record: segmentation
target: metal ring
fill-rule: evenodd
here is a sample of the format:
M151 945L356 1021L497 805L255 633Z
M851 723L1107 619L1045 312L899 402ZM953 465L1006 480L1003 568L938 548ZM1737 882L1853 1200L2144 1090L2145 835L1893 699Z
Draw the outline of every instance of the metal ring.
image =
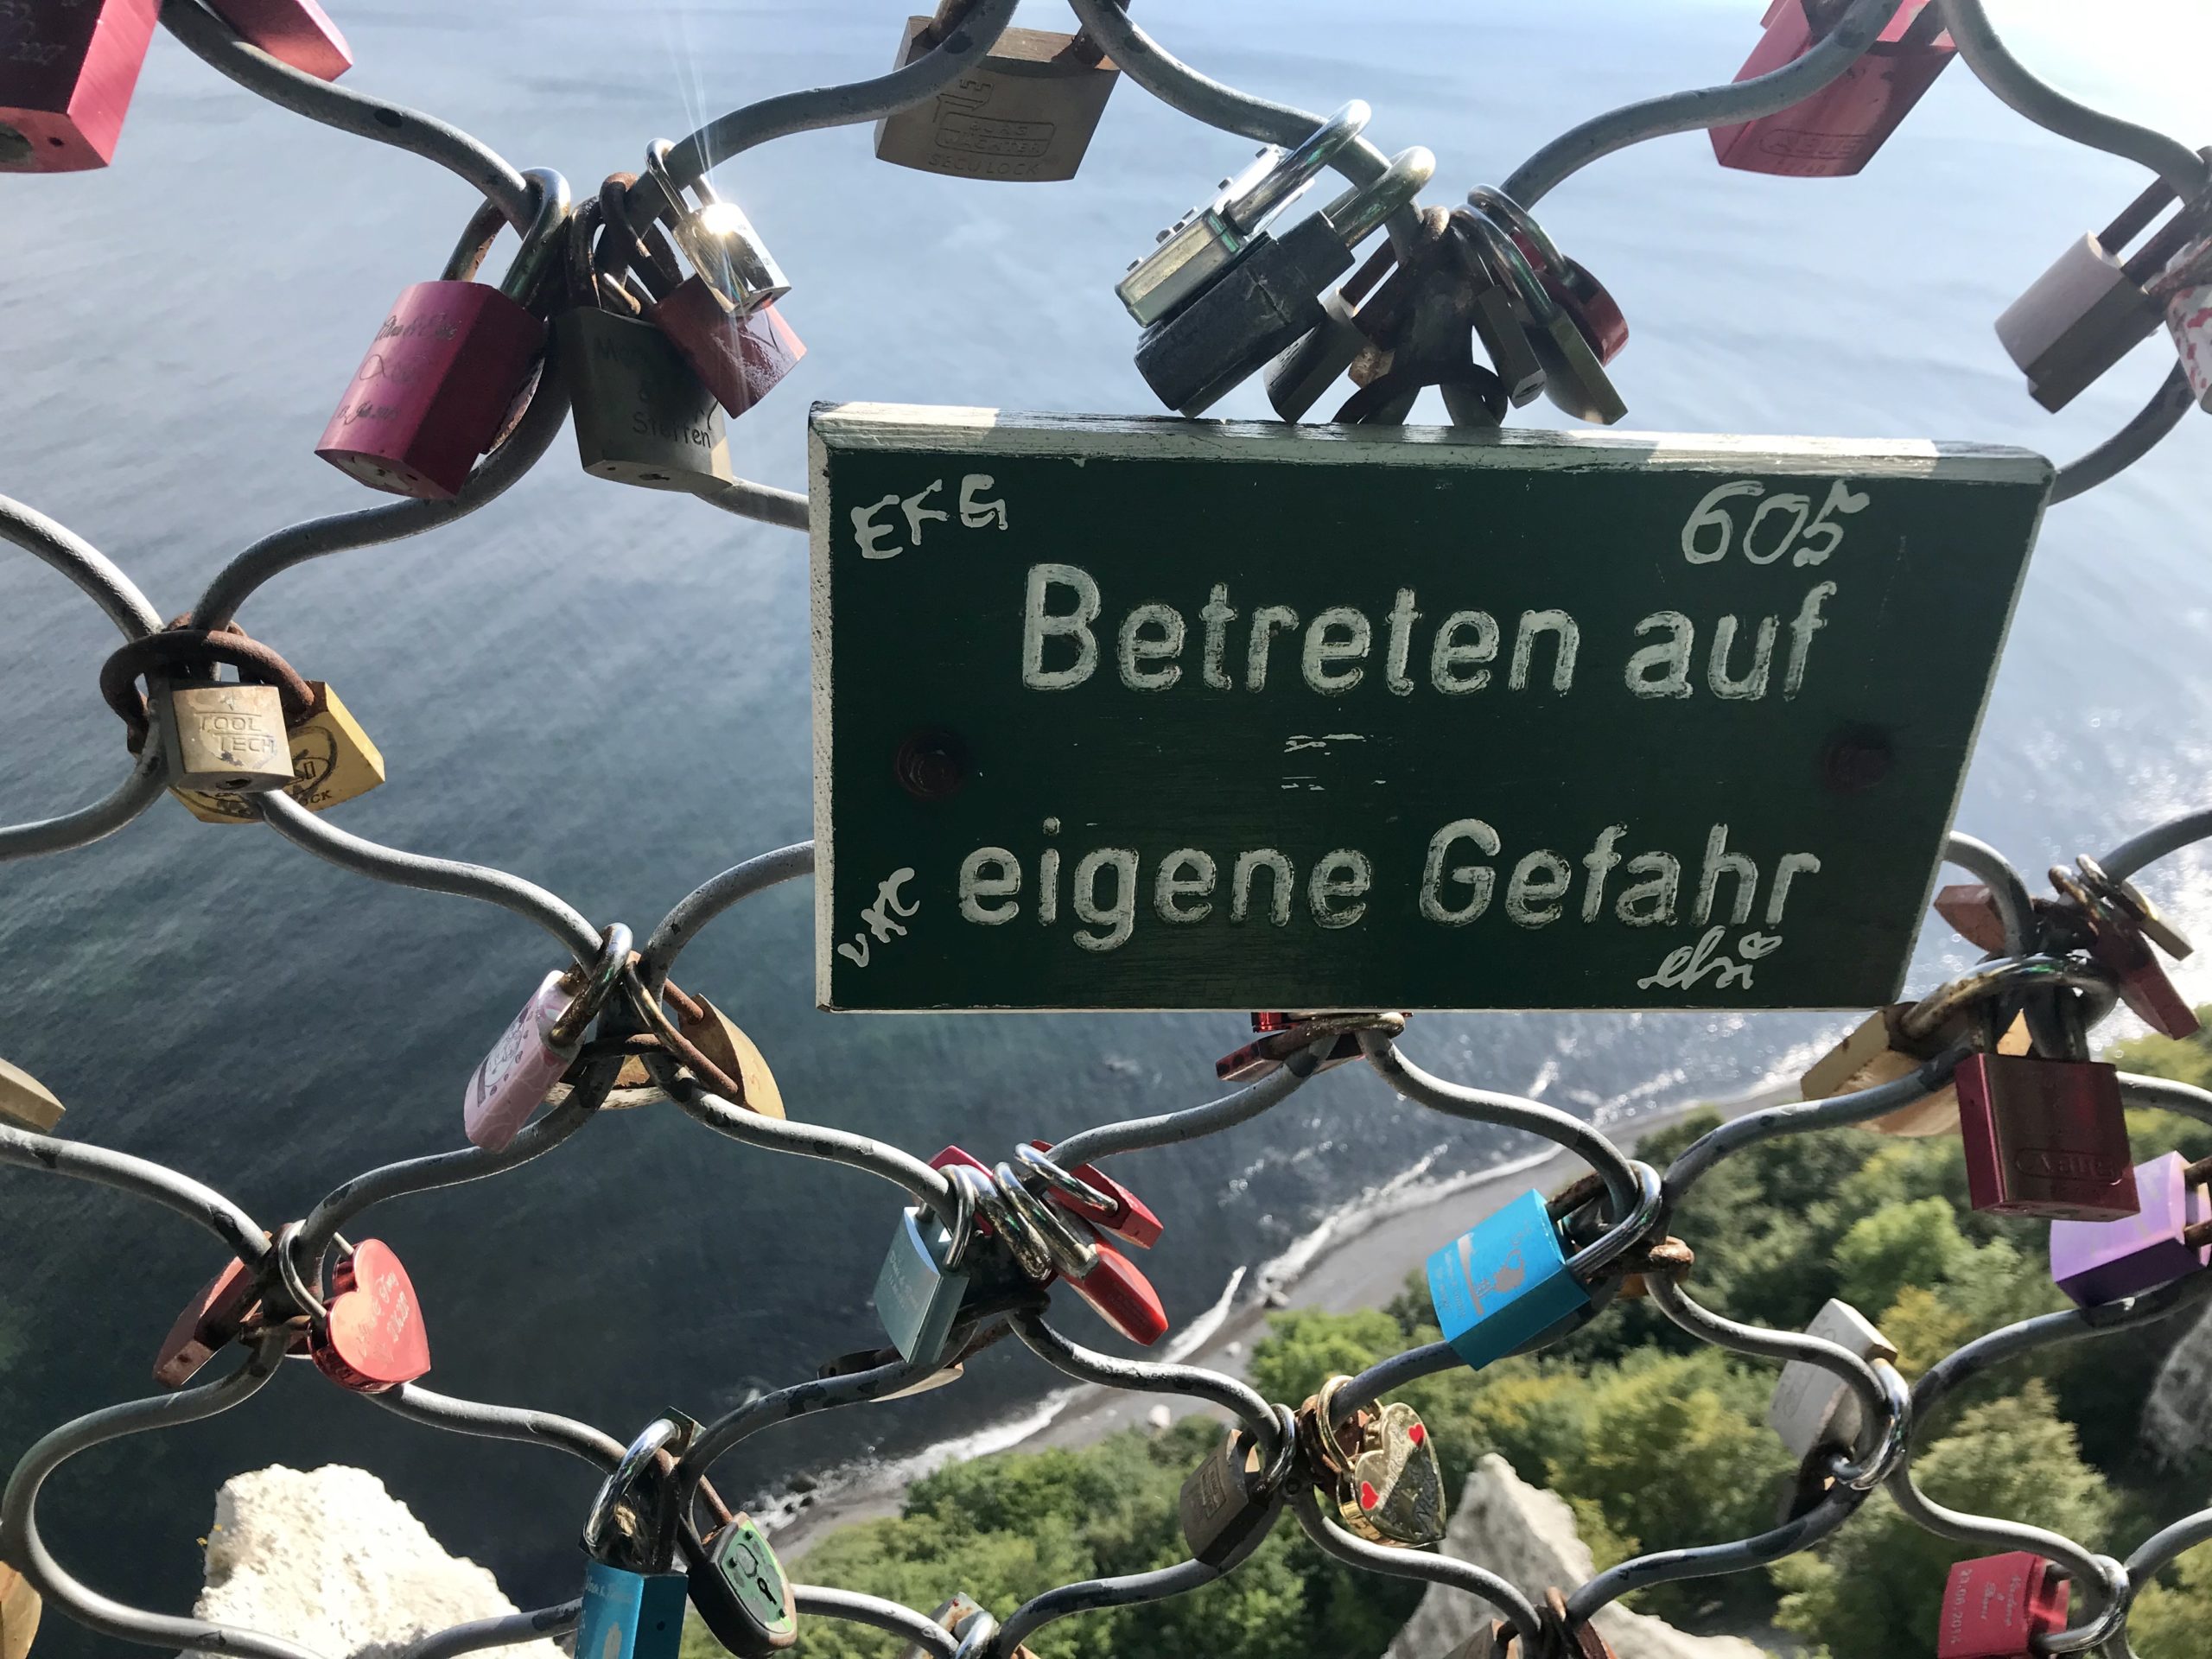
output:
M1395 213L1411 205L1434 175L1435 157L1426 147L1414 146L1397 154L1382 176L1368 185L1355 187L1343 193L1321 210L1322 215L1337 232L1347 247L1355 247ZM1339 214L1349 214L1340 225Z
M602 947L583 984L577 989L568 1007L547 1032L547 1040L557 1048L575 1041L604 1005L628 964L632 950L632 932L625 925L615 923L602 931Z
M1333 1400L1344 1387L1354 1379L1349 1375L1340 1374L1325 1380L1317 1395L1315 1419L1317 1433L1323 1440L1323 1452L1333 1454L1335 1463L1340 1469L1348 1471L1354 1459L1344 1449L1337 1432L1332 1408Z
M979 1659L996 1636L999 1627L997 1620L988 1611L980 1608L963 1621L964 1633L960 1636L954 1659Z
M1856 1491L1870 1491L1886 1482L1910 1449L1913 1415L1911 1389L1890 1362L1877 1358L1870 1365L1883 1390L1888 1408L1881 1430L1873 1446L1857 1461L1840 1460L1830 1471L1837 1482Z
M2105 1605L2097 1617L2083 1626L2073 1627L2037 1638L2042 1651L2052 1654L2067 1654L2088 1651L2102 1646L2124 1627L2130 1615L2134 1592L2126 1565L2105 1554L2093 1557L2105 1570Z
M1517 245L1498 225L1482 214L1470 212L1464 218L1455 213L1452 222L1466 235L1475 238L1480 245L1473 251L1485 261L1494 279L1510 283L1536 326L1548 326L1560 309Z
M1664 1182L1652 1166L1634 1160L1629 1162L1637 1183L1637 1201L1628 1215L1611 1227L1602 1236L1568 1259L1567 1272L1583 1284L1647 1236L1660 1218L1664 1196Z
M1038 1237L1023 1229L1015 1219L1009 1201L987 1173L965 1165L956 1165L944 1171L957 1181L969 1185L976 1206L1027 1275L1040 1284L1049 1280L1054 1273L1051 1257Z
M272 1251L283 1287L296 1309L308 1316L318 1328L327 1328L327 1309L321 1298L309 1289L293 1256L292 1249L302 1229L303 1222L296 1220L281 1226L275 1237Z
M652 1421L628 1447L613 1471L603 1480L588 1510L582 1535L582 1548L597 1560L617 1512L627 1500L627 1492L648 1462L654 1460L677 1434L676 1425L664 1416Z
M1088 1274L1097 1263L1099 1249L1096 1241L1077 1230L1077 1225L1024 1186L1011 1165L1002 1160L995 1166L995 1183L1017 1217L1017 1225L1027 1228L1049 1257L1054 1269L1065 1276L1079 1279Z
M1559 278L1567 278L1570 264L1548 234L1526 210L1502 190L1488 185L1478 185L1468 192L1468 204L1483 215L1500 222L1513 238L1525 238L1541 261Z
M1110 1195L1062 1168L1042 1150L1025 1142L1016 1147L1015 1160L1026 1166L1026 1173L1036 1174L1048 1186L1090 1207L1105 1211L1118 1210L1118 1202Z
M1952 1014L1968 1004L2015 989L2050 990L2068 988L2109 992L2112 977L2094 966L2063 957L2036 955L1987 962L1939 988L1908 1009L1900 1018L1900 1030L1910 1038L1929 1036Z
M976 1239L976 1207L973 1192L966 1182L955 1179L949 1182L955 1205L955 1217L948 1230L948 1241L944 1267L949 1270L957 1268ZM918 1205L913 1211L918 1223L936 1222L935 1213Z
M1277 1445L1270 1459L1258 1478L1258 1490L1264 1494L1273 1494L1284 1485L1294 1468L1297 1451L1296 1414L1286 1405L1276 1402L1272 1408L1277 1427Z
M1297 194L1339 152L1358 137L1372 115L1368 104L1355 99L1340 108L1309 136L1276 161L1255 184L1242 196L1223 206L1222 214L1243 232L1251 232L1268 216Z

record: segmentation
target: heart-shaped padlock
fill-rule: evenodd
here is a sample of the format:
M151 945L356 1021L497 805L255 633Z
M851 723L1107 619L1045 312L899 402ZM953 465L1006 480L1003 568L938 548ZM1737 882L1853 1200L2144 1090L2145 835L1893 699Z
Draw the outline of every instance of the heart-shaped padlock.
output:
M1338 1492L1338 1516L1347 1529L1372 1541L1414 1548L1440 1542L1445 1535L1445 1507L1440 1468L1433 1445L1417 1413L1403 1402L1389 1402L1367 1414L1357 1446L1338 1448L1343 1454ZM1333 1424L1332 1411L1335 1392L1349 1378L1334 1380L1319 1395L1319 1422Z
M395 1253L379 1240L363 1240L335 1268L327 1316L310 1334L310 1354L317 1368L342 1386L364 1393L380 1393L422 1376L431 1368L427 1337L412 1282Z

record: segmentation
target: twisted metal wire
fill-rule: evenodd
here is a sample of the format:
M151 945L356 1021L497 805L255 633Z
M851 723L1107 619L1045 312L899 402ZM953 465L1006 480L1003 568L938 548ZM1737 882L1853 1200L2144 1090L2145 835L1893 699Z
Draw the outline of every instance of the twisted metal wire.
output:
M2139 1586L2212 1534L2212 1506L2167 1525L2121 1560L2047 1530L1944 1509L1913 1484L1910 1455L1942 1402L1963 1382L2011 1358L2170 1318L2212 1295L2206 1271L2114 1306L2041 1316L1986 1335L1935 1363L1909 1392L1891 1369L1816 1338L1745 1325L1700 1306L1667 1271L1650 1272L1648 1290L1664 1316L1700 1340L1759 1359L1808 1362L1833 1374L1861 1405L1860 1443L1832 1457L1829 1492L1797 1518L1751 1539L1646 1553L1573 1589L1567 1607L1576 1622L1643 1586L1745 1571L1808 1548L1846 1523L1878 1486L1920 1526L1963 1544L2042 1552L2082 1586L2073 1627L2044 1645L2131 1659L2126 1623ZM1610 1228L1573 1261L1601 1318L1611 1290L1597 1281L1623 1251L1658 1236L1689 1189L1726 1157L1771 1140L1864 1122L1942 1086L1966 1050L1946 1050L1898 1081L1825 1100L1772 1106L1722 1123L1658 1173L1632 1160L1605 1133L1539 1102L1452 1084L1420 1068L1383 1032L1360 1039L1369 1065L1402 1097L1440 1115L1534 1133L1586 1162L1603 1185ZM238 1365L217 1381L92 1412L50 1432L23 1454L0 1497L0 1553L66 1616L128 1642L283 1659L315 1659L295 1643L129 1606L83 1583L50 1555L37 1528L36 1501L49 1476L77 1453L124 1436L193 1423L245 1404L272 1380L293 1333L279 1324L251 1338ZM162 22L193 54L243 87L308 119L419 156L453 173L520 230L534 207L531 179L481 141L433 117L296 72L245 41L197 0L164 0ZM1857 0L1827 37L1789 66L1753 79L1649 99L1585 121L1539 149L1507 178L1506 194L1531 204L1582 167L1634 143L1783 111L1844 73L1892 19L1903 0ZM219 629L264 583L310 559L417 534L487 506L543 456L568 411L562 377L545 372L514 430L450 501L395 503L289 526L256 541L220 567L189 615L195 626ZM672 148L667 169L678 188L771 138L891 115L930 99L988 54L1015 0L982 0L934 47L887 75L770 98L719 117ZM317 1284L341 1229L392 1198L504 1173L582 1133L614 1084L619 1059L582 1060L560 1100L498 1151L476 1147L375 1167L340 1184L284 1234L283 1272ZM542 927L580 964L598 954L601 932L559 896L510 873L388 848L337 829L278 794L257 798L263 821L295 846L372 879L496 905ZM1936 0L1967 64L2008 106L2063 137L2140 162L2186 199L2206 189L2206 161L2171 137L2088 108L2035 77L1999 39L1979 0ZM203 1227L257 1275L279 1263L268 1231L214 1187L152 1161L24 1129L0 1127L0 1166L61 1175L144 1198ZM889 1181L952 1220L948 1178L903 1148L830 1127L761 1117L701 1086L673 1040L646 1060L655 1081L683 1112L723 1135L760 1148L837 1162ZM1193 70L1131 21L1117 0L1071 0L1084 25L1135 84L1193 119L1247 138L1294 144L1316 118ZM1176 1394L1227 1413L1272 1453L1283 1413L1240 1379L1197 1365L1122 1360L1079 1346L1045 1321L1041 1300L1001 1312L967 1334L964 1355L1008 1332L1059 1371L1094 1386ZM702 928L747 896L813 870L810 842L743 861L681 899L650 933L601 1028L617 1039L666 1034L661 1001L675 958ZM1069 1166L1222 1132L1268 1111L1312 1079L1332 1044L1295 1053L1271 1076L1205 1103L1085 1129L1054 1145L1049 1156ZM942 1366L934 1357L799 1382L758 1396L704 1427L677 1466L689 1491L735 1446L766 1426L906 1392ZM623 1442L596 1427L547 1412L458 1399L410 1382L369 1398L382 1409L429 1427L556 1450L603 1472L622 1459ZM1324 1517L1309 1484L1295 1484L1281 1501L1320 1549L1361 1569L1450 1585L1487 1602L1533 1649L1543 1619L1523 1592L1482 1565L1368 1543ZM61 572L130 640L162 628L161 613L111 561L35 509L0 497L0 537ZM1151 1572L1047 1589L1010 1614L978 1650L997 1659L1058 1618L1186 1592L1222 1575L1195 1559ZM79 846L124 825L163 791L159 699L152 741L110 795L87 806L0 828L0 861ZM2059 474L2050 499L2062 502L2109 480L2162 440L2189 406L2187 379L2177 366L2140 415ZM832 1586L793 1586L802 1614L861 1623L950 1658L962 1644L914 1609ZM2014 961L2042 960L2027 884L1993 848L1955 834L1946 854L1990 887ZM572 1630L580 1605L573 1602L436 1631L413 1644L409 1659L440 1659ZM2212 836L2212 809L2145 830L2102 861L2118 879ZM805 496L740 480L696 491L709 504L789 529L808 524ZM1345 1386L1351 1405L1459 1363L1446 1344L1391 1355ZM2212 1121L2212 1093L2162 1079L2122 1077L2124 1103ZM1356 183L1381 175L1384 152L1360 139L1334 162ZM2110 1008L2109 994L2088 998L2092 1018ZM1402 236L1416 223L1409 207L1391 226Z

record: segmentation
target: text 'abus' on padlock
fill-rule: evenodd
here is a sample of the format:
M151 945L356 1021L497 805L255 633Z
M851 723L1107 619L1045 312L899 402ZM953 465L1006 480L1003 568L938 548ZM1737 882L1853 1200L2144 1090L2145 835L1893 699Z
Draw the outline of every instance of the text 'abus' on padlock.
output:
M934 97L878 121L874 140L877 158L925 171L1001 181L1056 181L1075 177L1120 73L1090 36L1010 27L1001 33L985 57ZM894 67L901 67L939 45L975 5L975 0L943 0L933 17L910 16Z
M308 681L315 698L305 717L289 724L286 734L292 776L283 792L311 811L320 812L381 785L386 776L382 753L327 683ZM222 824L258 822L259 814L246 798L239 794L171 789L181 803L200 821Z
M2037 1637L2063 1629L2066 1623L2071 1586L2060 1580L2054 1564L2040 1555L2023 1551L1959 1562L1952 1567L1946 1586L1936 1643L1936 1659L2032 1659Z
M326 81L334 81L353 66L350 50L342 34L315 0L207 0L207 5L244 40L289 67Z
M533 222L506 276L498 288L472 280L504 219L489 202L477 209L440 279L409 286L396 301L317 446L315 454L372 488L426 499L451 499L465 484L479 456L494 445L544 346L546 326L530 303L548 266L561 252L569 202L565 180L545 169L531 170L538 194Z
M468 1139L477 1146L497 1152L511 1141L578 1053L586 1030L604 1003L627 959L631 936L628 929L618 924L606 931L600 956L588 969L581 966L549 973L469 1077L464 1097L464 1129Z
M723 416L715 399L664 331L647 320L626 290L593 269L590 232L599 221L599 203L588 201L577 213L569 239L569 287L576 303L556 318L557 358L569 390L578 455L585 470L595 476L647 487L680 490L733 480Z
M1783 1367L1770 1408L1769 1422L1792 1456L1802 1462L1825 1448L1855 1446L1864 1416L1858 1394L1836 1374L1804 1360L1792 1360ZM1850 1304L1833 1299L1824 1305L1804 1333L1844 1347L1863 1360L1895 1362L1898 1351Z
M1478 1370L1565 1322L1589 1304L1588 1291L1571 1274L1557 1224L1542 1194L1532 1190L1506 1205L1427 1261L1427 1277L1433 1306L1444 1337L1465 1364Z
M105 167L111 159L160 10L159 0L12 0L0 10L0 172L62 172Z
M1845 176L1859 173L1956 54L1934 0L1905 0L1873 44L1836 79L1798 104L1772 115L1709 130L1717 158L1726 168L1790 176ZM1847 7L1847 0L1773 0L1763 21L1766 33L1734 79L1740 82L1781 69L1826 39Z
M276 686L239 683L190 683L166 687L170 715L162 738L171 787L238 795L269 792L293 783L283 696Z
M2099 1063L1975 1053L1961 1060L1955 1074L1970 1199L1975 1211L2088 1221L2112 1221L2137 1213L2138 1203L2116 1067Z
M2145 289L2165 268L2202 223L2187 210L2175 213L2131 257L2125 251L2176 197L2163 180L2151 186L2100 234L2083 236L1996 320L1996 332L2007 353L2025 375L2033 398L2049 411L2061 410L2158 327L2164 308Z
M2081 1307L2096 1306L2144 1293L2212 1264L2212 1200L2204 1183L2212 1177L2212 1160L2190 1166L2176 1152L2138 1166L2133 1172L2139 1209L2136 1215L2109 1222L2053 1221L2050 1241L2052 1281Z

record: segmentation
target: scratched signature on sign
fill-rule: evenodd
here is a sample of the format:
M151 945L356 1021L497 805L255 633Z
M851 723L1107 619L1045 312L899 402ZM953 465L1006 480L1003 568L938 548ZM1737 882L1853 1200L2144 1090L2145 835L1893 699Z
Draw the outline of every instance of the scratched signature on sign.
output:
M1719 947L1726 930L1719 925L1707 930L1694 945L1681 945L1669 951L1656 971L1636 982L1638 988L1692 988L1710 974L1714 988L1752 988L1753 963L1777 950L1783 943L1782 936L1748 932L1738 938L1734 948L1740 961L1720 953Z
M918 898L910 904L902 903L899 890L905 883L915 879L916 872L912 867L901 867L880 883L874 902L859 912L865 931L856 931L851 942L836 946L836 953L863 969L870 963L871 941L880 944L909 932L899 919L914 917L920 906Z

